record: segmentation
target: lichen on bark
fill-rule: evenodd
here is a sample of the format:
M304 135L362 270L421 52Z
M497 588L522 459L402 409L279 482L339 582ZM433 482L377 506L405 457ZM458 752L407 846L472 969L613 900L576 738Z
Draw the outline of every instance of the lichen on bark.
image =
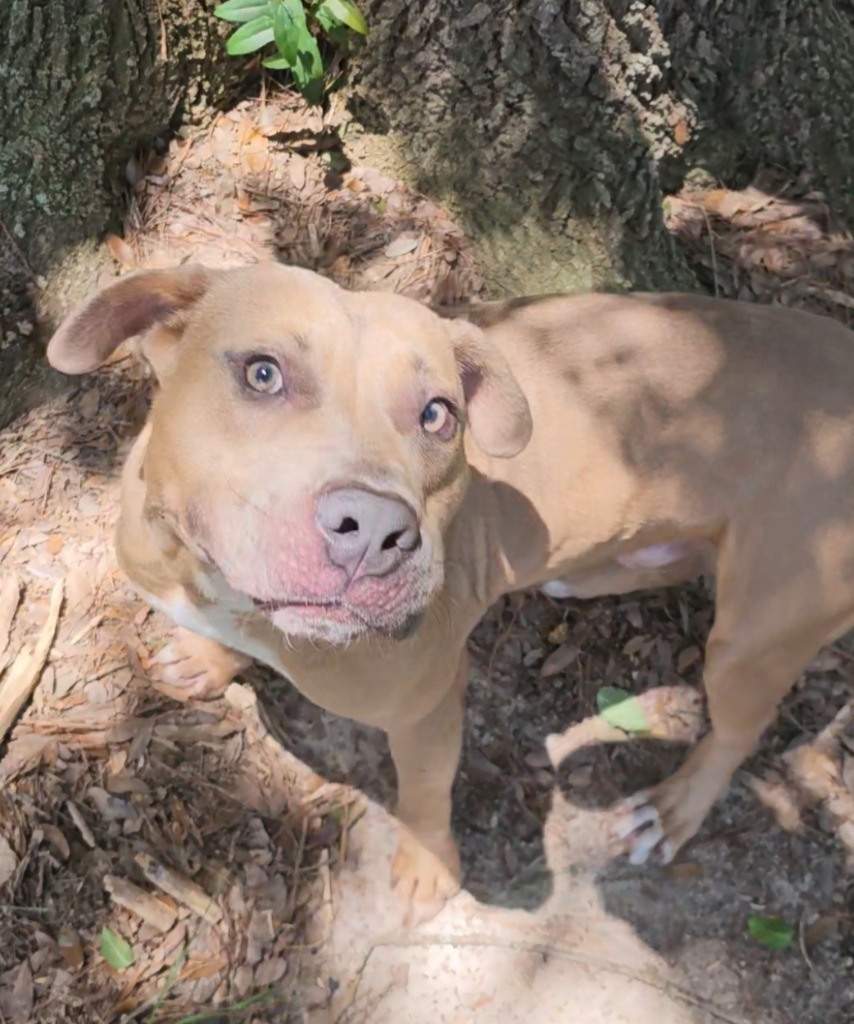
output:
M122 168L137 147L168 131L178 118L194 117L208 103L217 103L235 84L242 68L226 57L221 41L225 27L210 16L215 0L4 0L0 5L0 222L0 426L25 404L28 389L21 382L39 378L34 369L39 301L43 283L74 252L76 275L83 274L79 247L100 238L118 213L122 200Z

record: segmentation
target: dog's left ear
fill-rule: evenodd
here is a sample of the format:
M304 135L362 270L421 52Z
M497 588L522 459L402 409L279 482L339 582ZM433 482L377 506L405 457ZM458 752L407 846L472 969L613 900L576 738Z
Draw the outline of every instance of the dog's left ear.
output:
M510 458L520 453L530 441L533 425L529 405L504 356L479 328L464 320L451 320L445 323L451 337L465 397L469 425L477 445L486 455L502 458Z

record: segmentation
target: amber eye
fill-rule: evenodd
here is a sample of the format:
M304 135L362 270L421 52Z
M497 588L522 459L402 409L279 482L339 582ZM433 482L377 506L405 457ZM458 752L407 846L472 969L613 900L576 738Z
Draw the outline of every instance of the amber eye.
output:
M271 359L259 358L247 364L245 372L246 382L252 390L263 394L272 395L281 392L283 385L283 376L280 368L276 362Z
M421 414L420 420L422 428L428 433L442 440L450 440L456 431L457 421L455 414L446 402L441 399L433 399L425 407Z

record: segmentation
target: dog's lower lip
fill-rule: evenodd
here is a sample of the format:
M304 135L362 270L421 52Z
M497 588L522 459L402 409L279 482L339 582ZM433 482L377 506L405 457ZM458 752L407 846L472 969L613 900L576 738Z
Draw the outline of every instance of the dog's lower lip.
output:
M253 602L262 611L269 613L288 608L297 609L314 608L319 610L330 609L338 609L342 607L340 602L332 601L287 599L283 600L265 600L253 597Z

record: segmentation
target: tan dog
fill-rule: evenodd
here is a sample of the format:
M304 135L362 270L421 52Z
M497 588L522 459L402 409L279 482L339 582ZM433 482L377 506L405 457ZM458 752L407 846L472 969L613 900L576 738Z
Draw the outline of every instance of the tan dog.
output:
M117 552L124 569L146 598L182 627L161 658L163 678L188 692L219 693L251 657L290 678L313 702L387 731L398 776L402 839L392 872L414 919L428 917L458 887L459 861L450 830L451 790L461 746L467 636L492 602L506 592L541 584L552 595L589 597L684 581L703 571L716 573L717 615L706 651L705 680L713 727L675 775L622 809L621 829L634 862L672 855L694 832L771 721L778 703L816 651L854 625L854 335L829 319L793 311L681 295L590 295L471 307L472 322L444 320L415 302L389 294L350 293L307 271L270 264L223 272L188 267L127 277L93 299L63 324L49 345L50 363L69 374L94 370L126 338L146 331L141 345L161 384L151 415L125 466Z

